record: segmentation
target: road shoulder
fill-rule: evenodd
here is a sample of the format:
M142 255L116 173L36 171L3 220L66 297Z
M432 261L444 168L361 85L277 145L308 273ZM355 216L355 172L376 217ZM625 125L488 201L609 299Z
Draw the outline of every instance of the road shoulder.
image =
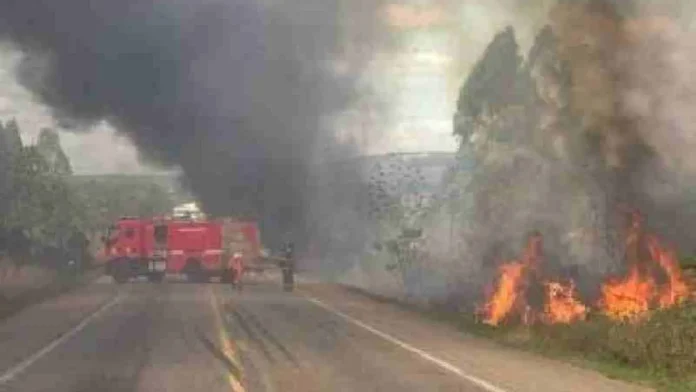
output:
M316 284L303 284L300 290L302 295L319 300L332 308L392 337L455 367L465 374L478 379L490 382L503 390L524 392L547 391L572 392L647 391L651 389L610 379L600 373L560 361L513 349L476 337L466 334L449 324L424 317L416 312L405 310L396 305L378 301L358 293L339 286Z
M97 280L68 292L27 307L15 314L3 320L0 324L0 344L3 348L3 354L0 358L0 372L5 372L25 360L57 339L77 325L83 320L117 295L118 289L115 285L101 281Z

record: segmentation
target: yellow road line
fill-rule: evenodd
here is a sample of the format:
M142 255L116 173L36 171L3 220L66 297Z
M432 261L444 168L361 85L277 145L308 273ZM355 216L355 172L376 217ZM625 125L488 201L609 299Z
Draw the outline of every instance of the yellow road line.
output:
M223 352L228 359L233 362L238 369L243 369L236 354L232 341L229 336L221 315L219 306L216 298L211 289L208 289L209 297L215 318L216 328L218 332L218 338ZM247 392L238 379L236 379L234 375L227 371L227 380L231 388L235 392Z

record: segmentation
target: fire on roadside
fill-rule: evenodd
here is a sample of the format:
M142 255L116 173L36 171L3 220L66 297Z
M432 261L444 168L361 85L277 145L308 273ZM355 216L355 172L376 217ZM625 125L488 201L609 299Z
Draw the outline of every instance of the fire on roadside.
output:
M499 271L499 281L491 297L482 309L483 323L496 326L508 316L512 312L515 307L521 307L523 298L520 294L524 277L525 277L527 266L517 260L500 266Z
M559 282L548 282L545 284L546 290L546 298L542 320L547 323L552 324L562 323L566 324L585 319L588 309L576 296L575 284L571 279L566 285Z
M690 296L690 288L685 279L674 251L665 245L655 236L644 232L641 215L633 211L626 237L626 255L627 271L624 276L612 276L600 285L600 299L595 303L594 310L614 320L636 322L648 316L651 309L673 307L683 302ZM542 258L542 236L537 233L530 238L520 259L504 263L499 267L495 282L480 311L482 322L494 326L514 320L519 320L523 323L531 323L537 320L547 324L568 324L586 319L591 307L579 299L573 279L547 279L541 274ZM530 287L543 285L543 304L533 308L529 306Z
M496 284L485 304L481 310L483 323L495 326L516 316L523 324L528 324L537 319L547 323L570 323L584 318L587 312L586 306L576 298L575 285L572 280L565 282L550 280L543 281L543 294L544 305L541 314L536 314L527 302L527 293L531 285L538 284L541 263L543 242L540 233L535 233L529 238L521 259L504 263L500 266Z
M598 304L599 309L607 316L616 320L635 321L646 315L650 308L650 300L654 295L656 285L652 277L641 272L637 266L632 266L626 276L622 278L611 278L601 286L601 298Z

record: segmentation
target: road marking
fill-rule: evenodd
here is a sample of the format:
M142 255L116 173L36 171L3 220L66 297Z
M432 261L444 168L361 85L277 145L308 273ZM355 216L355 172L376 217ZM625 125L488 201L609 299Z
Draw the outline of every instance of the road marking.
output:
M448 362L438 358L399 339L394 337L342 312L323 302L315 298L310 297L306 297L307 300L355 325L360 327L410 352L415 354L428 361L435 364L441 368L484 389L489 392L509 392L482 379L466 373L462 370Z
M260 357L255 354L244 341L236 340L235 342L236 346L241 352L250 357L255 357L250 361L253 363L261 363ZM262 384L265 391L270 392L275 392L276 388L271 381L269 376L269 372L262 371L257 373L257 375L260 379ZM232 315L226 312L225 317L226 321L230 324L237 322Z
M103 305L97 310L82 320L81 322L68 332L55 339L49 344L28 358L4 372L0 377L0 384L6 384L46 355L55 349L60 345L81 331L94 320L122 300L120 293L110 301Z
M231 341L224 324L217 300L211 289L209 287L208 291L211 304L213 311L217 330L219 335L218 340L220 341L222 352L230 361L236 365L238 369L242 369L237 359L236 352L232 346ZM236 379L234 375L227 371L227 381L234 392L247 392L240 381Z

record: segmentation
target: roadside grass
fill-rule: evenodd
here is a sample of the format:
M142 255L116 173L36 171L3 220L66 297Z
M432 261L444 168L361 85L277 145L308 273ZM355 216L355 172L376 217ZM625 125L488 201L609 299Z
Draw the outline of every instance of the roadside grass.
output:
M477 322L473 314L453 311L435 305L427 309L415 307L398 300L369 293L361 289L349 288L349 290L382 302L393 304L405 310L415 312L435 320L453 325L465 333L489 339L505 346L529 351L552 358L562 360L578 366L595 370L610 378L627 381L654 388L661 392L679 392L696 391L696 304L690 303L671 309L656 311L647 319L638 323L617 323L599 314L591 314L587 321L566 325L544 325L526 326L516 325L493 327Z
M103 268L100 266L93 266L76 275L59 274L54 281L43 287L29 290L19 296L10 299L0 296L0 321L4 320L11 317L25 309L31 306L42 302L50 298L64 294L83 286L95 279L103 273Z
M687 257L682 257L680 260L680 265L681 265L683 269L696 269L696 256L685 256Z
M696 391L696 305L689 304L676 308L654 312L649 319L639 323L618 323L596 314L586 321L568 325L505 326L493 327L477 323L473 316L430 310L431 315L441 320L456 324L461 330L479 336L488 338L507 346L531 351L550 357L567 361L576 365L599 371L610 378L628 381L652 387L659 391L670 392Z

